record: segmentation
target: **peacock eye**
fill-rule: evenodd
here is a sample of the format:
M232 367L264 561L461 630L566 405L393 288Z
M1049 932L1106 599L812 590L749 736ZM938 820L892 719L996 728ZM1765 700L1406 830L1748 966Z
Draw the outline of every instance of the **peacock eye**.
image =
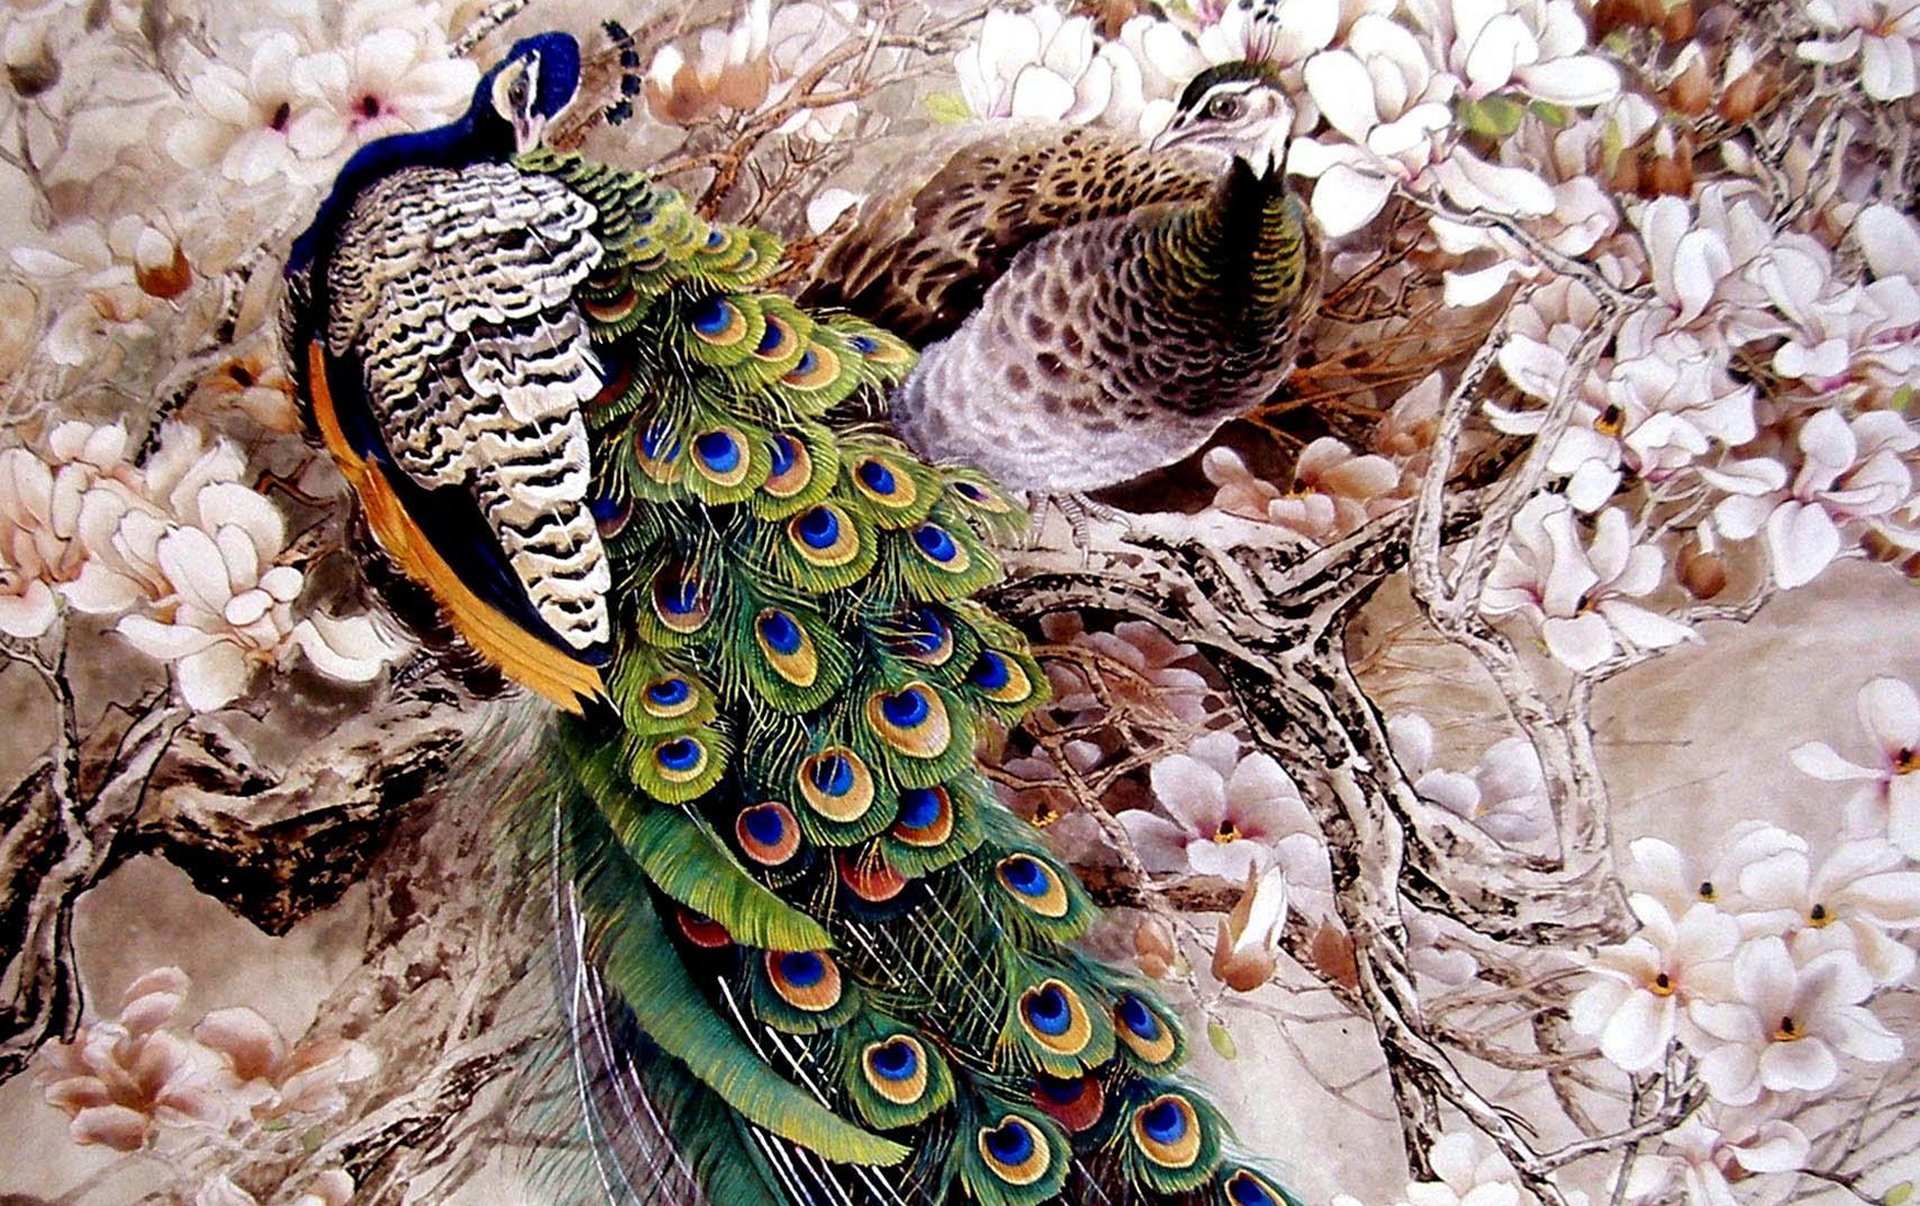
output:
M1242 98L1236 95L1226 95L1213 98L1206 106L1206 112L1209 117L1220 120L1231 120L1239 117L1243 111L1244 105Z
M509 100L512 107L517 113L523 111L527 108L528 94L528 81L524 72L514 80L509 89Z

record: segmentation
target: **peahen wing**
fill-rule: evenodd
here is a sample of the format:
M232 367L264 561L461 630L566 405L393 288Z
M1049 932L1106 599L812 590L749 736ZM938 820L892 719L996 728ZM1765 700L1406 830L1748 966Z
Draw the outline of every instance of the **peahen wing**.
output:
M600 257L592 207L553 180L520 173L508 165L476 164L461 169L414 166L369 186L349 212L324 269L326 324L303 352L319 428L342 468L361 491L375 536L408 573L431 588L464 638L514 676L570 709L597 693L611 632L606 596L611 583L607 558L588 509L589 446L578 408L601 388L599 368L572 295Z
M839 239L817 263L801 299L806 305L844 308L894 332L920 348L953 333L1024 248L1063 227L1128 213L1154 203L1195 200L1207 195L1220 176L1219 163L1170 151L1151 154L1138 140L1094 127L1014 127L969 141L941 161L933 174L868 204L851 231Z

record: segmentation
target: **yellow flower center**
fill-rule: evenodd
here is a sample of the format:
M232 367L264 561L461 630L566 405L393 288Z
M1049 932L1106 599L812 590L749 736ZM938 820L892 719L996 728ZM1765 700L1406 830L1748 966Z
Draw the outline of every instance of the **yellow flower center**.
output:
M1824 928L1831 924L1834 919L1824 904L1816 902L1810 909L1808 913L1808 924L1815 928Z
M1797 1025L1793 1017L1788 1015L1781 1018L1778 1026L1771 1037L1776 1041L1783 1042L1797 1041L1805 1037L1805 1033Z
M1222 845L1226 845L1241 839L1242 835L1230 819L1223 819L1212 838L1215 843Z
M1920 749L1910 748L1903 748L1896 754L1893 764L1896 774L1907 774L1920 770Z
M1714 903L1718 897L1717 889L1711 881L1702 881L1698 888L1698 896L1703 902Z
M1662 971L1646 986L1650 992L1659 997L1667 997L1672 995L1676 988L1671 978L1666 972Z
M1597 417L1594 424L1594 430L1602 435L1618 436L1624 428L1624 413L1617 404L1609 404Z

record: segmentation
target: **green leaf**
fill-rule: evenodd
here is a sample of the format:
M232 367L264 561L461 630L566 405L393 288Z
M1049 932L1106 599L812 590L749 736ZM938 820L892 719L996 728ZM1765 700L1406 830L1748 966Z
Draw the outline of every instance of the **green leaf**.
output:
M1883 1206L1903 1206L1912 1196L1915 1187L1913 1181L1903 1181L1891 1187L1886 1191L1882 1198Z
M1517 100L1503 96L1489 96L1478 100L1464 99L1458 103L1457 118L1468 130L1495 138L1506 138L1517 130L1526 110Z
M1237 1045L1228 1027L1218 1019L1210 1019L1207 1026L1207 1032L1210 1043L1223 1058L1233 1060L1237 1058Z
M974 115L970 107L959 93L941 92L932 94L926 98L925 103L929 116L935 121L941 124L959 124L972 120Z
M1548 125L1558 128L1567 126L1572 121L1572 116L1568 109L1559 105L1539 100L1533 100L1528 107L1530 111Z
M1899 387L1891 397L1891 408L1897 411L1904 412L1908 410L1912 401L1914 388L1910 383Z

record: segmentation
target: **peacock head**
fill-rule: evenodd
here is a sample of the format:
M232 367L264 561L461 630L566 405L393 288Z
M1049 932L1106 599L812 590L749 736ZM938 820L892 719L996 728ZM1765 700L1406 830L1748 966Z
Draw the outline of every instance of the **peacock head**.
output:
M577 41L568 33L552 31L523 39L481 79L475 91L473 111L475 119L510 130L516 155L537 147L548 123L562 112L572 101L579 85L580 57Z
M1172 121L1151 143L1155 151L1175 146L1202 148L1246 161L1259 175L1268 176L1284 167L1296 111L1281 83L1277 68L1260 60L1243 60L1214 66L1193 79L1180 96Z

